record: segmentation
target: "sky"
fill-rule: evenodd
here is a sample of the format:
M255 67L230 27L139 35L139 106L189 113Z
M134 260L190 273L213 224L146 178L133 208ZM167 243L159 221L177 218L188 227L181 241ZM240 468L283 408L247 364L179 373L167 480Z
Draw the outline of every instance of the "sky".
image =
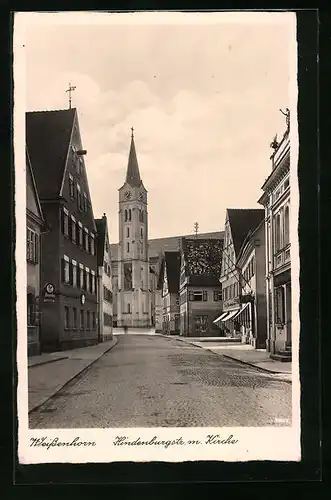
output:
M162 13L156 14L152 21L128 22L128 14L103 14L103 23L94 24L93 17L85 16L83 24L77 24L74 12L66 15L64 23L54 21L57 15L53 13L41 22L26 23L25 41L26 67L26 111L61 109L68 108L68 82L77 87L72 96L72 106L77 108L83 147L87 150L86 165L94 217L107 213L111 242L118 242L118 189L124 184L130 143L131 127L135 128L135 141L141 177L148 192L149 238L153 238L193 233L194 222L199 222L199 232L224 230L225 208L263 208L256 203L262 193L261 186L270 172L270 142L277 132L280 137L285 130L285 118L279 110L290 106L289 82L293 55L290 49L294 34L288 22L283 22L284 14L267 14L268 22L258 23L254 13L246 13L245 22L236 20L215 22L201 22L185 13L175 21L166 21Z

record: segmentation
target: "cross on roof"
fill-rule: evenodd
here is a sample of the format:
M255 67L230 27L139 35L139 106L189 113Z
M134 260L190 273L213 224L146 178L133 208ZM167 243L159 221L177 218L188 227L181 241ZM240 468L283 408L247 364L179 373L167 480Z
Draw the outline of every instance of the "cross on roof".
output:
M72 98L71 94L76 88L76 86L72 86L70 81L69 86L69 88L65 91L69 93L69 109L71 109L71 102Z

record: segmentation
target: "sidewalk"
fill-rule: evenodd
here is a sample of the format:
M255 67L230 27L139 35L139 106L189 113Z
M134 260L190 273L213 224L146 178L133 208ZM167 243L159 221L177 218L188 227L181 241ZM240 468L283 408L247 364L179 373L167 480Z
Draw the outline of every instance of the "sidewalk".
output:
M202 337L201 339L179 336L168 336L168 338L174 338L208 350L219 355L227 357L254 367L265 372L272 374L278 379L290 382L292 381L292 362L282 362L273 360L269 357L269 353L263 349L255 349L250 345L233 342L233 340L225 339L214 339L214 342L210 341L206 342Z
M111 349L117 344L117 338L114 336L112 340L94 345L89 347L77 348L72 350L52 353L46 353L28 358L28 382L29 404L29 412L37 408L63 388L68 383L80 374L87 368L100 358L104 354Z

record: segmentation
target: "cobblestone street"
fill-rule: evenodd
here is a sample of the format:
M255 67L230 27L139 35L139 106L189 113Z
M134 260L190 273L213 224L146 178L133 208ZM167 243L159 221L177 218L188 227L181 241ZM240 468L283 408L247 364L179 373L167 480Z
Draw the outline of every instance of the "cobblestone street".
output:
M103 356L42 406L30 413L30 428L41 428L160 427L164 426L177 427L197 426L202 427L291 425L291 385L276 379L271 375L195 346L170 338L166 338L159 335L129 335L119 335L117 345Z

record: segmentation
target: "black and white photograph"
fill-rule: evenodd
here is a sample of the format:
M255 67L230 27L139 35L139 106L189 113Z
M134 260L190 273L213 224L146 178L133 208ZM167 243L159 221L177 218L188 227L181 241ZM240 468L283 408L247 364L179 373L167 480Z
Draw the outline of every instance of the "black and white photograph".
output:
M19 425L19 455L21 463L214 460L231 461L262 460L300 460L299 301L298 174L296 14L287 12L129 13L68 12L42 13L16 13L14 24L14 131L17 241L16 246L18 407Z

